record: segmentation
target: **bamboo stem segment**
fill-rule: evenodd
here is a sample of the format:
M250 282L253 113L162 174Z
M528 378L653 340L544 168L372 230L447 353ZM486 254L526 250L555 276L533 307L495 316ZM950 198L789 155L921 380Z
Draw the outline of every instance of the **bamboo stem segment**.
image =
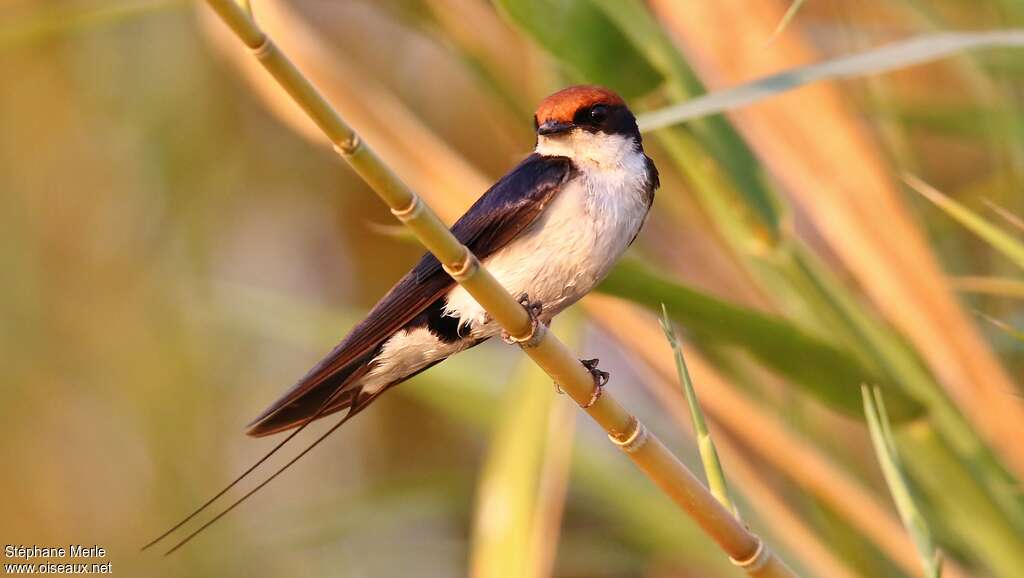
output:
M640 421L628 412L608 393L599 394L593 377L560 340L536 322L527 311L452 234L432 210L383 163L274 43L256 24L244 7L234 0L206 0L212 8L328 138L338 152L391 209L393 213L442 264L445 271L473 297L527 354L536 363L579 405L608 432L609 438L657 485L698 522L723 549L734 563L751 576L770 578L795 578L795 574L756 536L746 529Z

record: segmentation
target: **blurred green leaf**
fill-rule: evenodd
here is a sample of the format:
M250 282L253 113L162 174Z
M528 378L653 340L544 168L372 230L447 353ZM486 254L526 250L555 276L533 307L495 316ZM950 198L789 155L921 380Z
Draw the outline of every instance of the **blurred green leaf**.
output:
M941 209L948 215L985 241L993 248L1008 258L1018 266L1024 269L1024 244L955 200L945 195L921 180L910 175L905 175L904 180L909 186Z
M662 304L662 316L659 322L673 351L678 377L683 387L689 408L699 451L710 491L722 505L738 517L738 511L729 494L727 483L717 450L709 431L690 375L688 371L682 349L671 323L667 308Z
M925 513L941 520L941 526L948 534L943 537L943 543L952 542L950 550L955 546L965 550L986 568L977 574L1002 578L1017 578L1024 567L1024 550L1021 533L1007 518L1002 502L995 502L977 482L970 469L964 468L960 458L950 451L927 422L913 422L900 431L901 459L916 486L929 501L930 507ZM1007 403L1019 402L1008 397ZM939 523L931 526L938 531Z
M510 576L525 576L530 562L536 556L530 551L535 542L531 538L537 504L539 482L547 438L547 422L555 393L550 381L541 369L528 360L521 364L506 392L488 452L485 458L477 490L471 554L472 575L482 578Z
M579 82L594 82L611 87L626 97L636 97L649 93L660 85L663 79L634 48L604 13L587 0L495 0L495 4L513 21L564 65Z
M793 0L787 10L770 36L768 43L770 43L782 33L799 11L806 0Z
M690 127L702 146L724 168L724 173L737 191L714 191L714 195L730 197L737 193L742 205L757 217L760 225L766 226L770 237L778 236L779 204L773 192L764 182L760 165L750 148L725 117L718 115L696 120ZM681 101L706 92L705 87L644 4L638 0L591 0L621 31L633 45L667 80L668 93L671 99ZM691 147L684 152L676 145L682 136L678 134L679 128L676 132L662 131L657 135L679 158L678 163L683 170L705 170L699 167L705 164L705 151Z
M861 387L864 410L872 442L885 479L904 525L907 529L922 561L926 578L939 578L941 569L941 557L934 542L930 531L916 503L907 483L892 434L879 388Z
M718 91L641 116L639 120L642 131L652 131L708 115L720 113L752 104L780 93L823 80L864 76L884 73L943 58L970 50L998 47L1024 47L1024 30L1011 29L980 32L952 32L929 34L890 44L864 52L792 69L731 88Z
M400 225L371 222L369 221L364 224L368 230L373 233L392 240L399 241L412 245L417 243L415 235L409 231L407 227Z
M603 292L636 302L656 311L663 303L670 308L673 318L687 330L700 336L743 349L767 367L788 378L828 405L852 416L861 416L861 406L858 389L861 382L878 380L877 375L848 353L783 319L729 303L659 276L635 261L623 261L598 288ZM919 407L902 394L894 391L891 395L898 396L898 419L906 419L918 413Z
M1024 299L1024 280L1008 278L994 277L962 276L964 277L953 277L951 280L955 289L964 293L972 293L992 295L1009 298Z
M988 199L983 199L983 201L988 208L1009 224L1021 232L1024 232L1024 219L1012 213L1007 209Z
M902 336L877 320L861 307L853 295L848 293L836 279L813 272L823 268L823 263L804 254L799 263L811 271L809 278L822 282L820 289L838 308L845 323L849 323L859 340L859 346L870 355L870 359L878 362L888 378L910 397L924 407L929 421L943 436L973 473L981 479L993 498L999 502L1004 514L1024 527L1024 509L1018 497L1008 490L1008 477L1005 470L947 394L922 363L918 352L909 346ZM891 388L885 392L892 399Z
M184 0L138 0L138 1L98 6L92 5L77 5L82 3L62 3L37 10L31 16L5 23L0 28L0 49L8 48L43 40L89 27L116 23L132 17L145 15L155 11L185 5Z
M903 124L910 128L921 129L938 134L961 138L981 139L989 143L1011 137L1015 129L1013 122L1016 112L987 105L972 103L954 105L914 100L907 102L887 103L872 110L871 117L878 121L890 121Z
M1009 336L1019 341L1024 342L1024 332L1003 321L1000 320L978 311L976 311L976 314L985 321L1002 331Z

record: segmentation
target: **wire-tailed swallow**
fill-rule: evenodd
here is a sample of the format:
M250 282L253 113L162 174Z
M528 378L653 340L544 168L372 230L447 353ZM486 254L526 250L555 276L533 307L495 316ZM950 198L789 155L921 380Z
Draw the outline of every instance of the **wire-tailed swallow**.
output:
M534 117L537 137L535 151L493 186L451 227L455 236L472 251L508 291L540 304L539 319L544 323L581 298L603 279L640 231L659 185L657 168L645 154L635 118L619 95L598 86L574 86L555 93L541 102ZM365 318L312 370L250 424L248 435L262 436L303 425L309 421L347 408L350 415L362 410L383 391L444 360L501 333L501 329L463 288L457 285L429 253L387 293Z

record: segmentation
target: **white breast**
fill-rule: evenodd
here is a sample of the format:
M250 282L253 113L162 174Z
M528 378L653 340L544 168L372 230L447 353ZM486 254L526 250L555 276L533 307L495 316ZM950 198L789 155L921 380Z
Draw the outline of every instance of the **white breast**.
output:
M527 293L531 300L543 303L543 318L548 319L577 301L605 277L640 229L649 209L646 166L643 153L635 152L628 161L612 166L601 166L594 163L577 163L578 173L568 182L538 219L512 242L483 261L487 268L513 295ZM492 322L488 323L484 310L460 287L455 287L447 296L447 312L471 326L474 337L494 336L501 330Z

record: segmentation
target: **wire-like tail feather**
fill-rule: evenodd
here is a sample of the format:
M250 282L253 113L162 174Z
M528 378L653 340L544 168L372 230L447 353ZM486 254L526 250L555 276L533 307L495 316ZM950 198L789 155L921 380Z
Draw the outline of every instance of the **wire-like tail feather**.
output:
M218 514L169 549L164 555L169 555L181 548L202 532L219 520L273 480L324 440L346 422L357 414L388 388L382 389L361 399L357 399L353 403L344 417L327 431L315 440L301 452L286 463L265 480L231 504Z
M342 386L325 399L318 411L312 414L291 433L230 483L183 519L163 533L143 546L140 550L145 550L157 544L201 513L244 479L314 421L323 415L335 399L343 393L344 387ZM351 408L339 425L355 413ZM329 431L334 431L336 427Z

